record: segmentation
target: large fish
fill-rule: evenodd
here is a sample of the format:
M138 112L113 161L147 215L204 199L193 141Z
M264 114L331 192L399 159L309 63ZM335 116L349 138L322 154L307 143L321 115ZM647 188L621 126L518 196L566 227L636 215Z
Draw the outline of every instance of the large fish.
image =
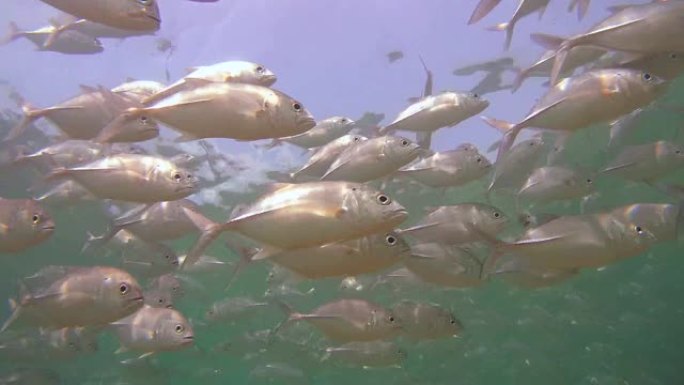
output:
M41 0L52 6L76 17L86 19L120 29L130 30L155 31L160 28L161 21L159 11L156 0Z
M313 179L318 179L322 177L339 156L342 153L349 147L360 142L369 139L360 135L345 135L317 149L310 157L306 164L296 171L289 175L293 180L297 180L303 177L309 177Z
M555 166L548 166L535 169L522 187L518 192L518 198L528 203L538 204L552 201L576 199L586 196L594 191L593 178L587 174L570 168Z
M164 159L150 156L131 154L120 154L106 157L81 166L55 170L48 177L49 179L64 178L74 180L101 199L110 199L143 203L150 203L180 199L195 193L197 186L197 179L189 173Z
M500 145L497 160L510 149L518 134L522 129L530 127L560 131L567 133L596 124L612 121L640 107L648 105L665 92L667 84L664 80L642 71L623 69L607 69L590 71L577 76L564 79L547 92L524 119L516 124L484 117L485 122L505 133Z
M50 51L68 54L93 54L102 52L104 49L100 41L96 38L78 31L66 30L68 31L59 32L60 27L53 25L30 31L22 31L14 22L10 22L10 34L5 41L0 42L0 44L16 40L23 37L32 42L39 51Z
M203 233L186 258L185 264L192 265L210 243L223 231L235 231L254 240L270 246L270 254L274 254L281 250L289 250L323 245L328 243L344 241L372 234L391 230L406 219L408 213L402 206L383 193L367 185L344 182L312 182L300 184L284 184L278 185L240 212L226 223L218 224L190 210L184 210L190 219L194 221Z
M277 81L277 76L270 70L261 64L245 61L228 61L206 66L194 67L190 69L191 72L178 81L143 100L144 105L151 105L177 92L210 83L243 83L269 87Z
M146 306L141 308L135 313L127 317L111 323L117 334L122 347L117 352L136 351L142 353L141 358L161 351L173 351L189 347L194 343L194 335L192 327L188 320L177 310L166 308L157 308Z
M230 138L243 141L278 138L300 134L314 127L315 120L302 104L279 91L257 85L238 83L210 83L175 93L145 108L132 108L111 123L102 131L120 132L124 126L143 117L149 117L167 125L183 134L178 140L192 140L206 138Z
M136 280L128 273L122 270L105 266L85 267L50 266L42 269L34 275L24 279L25 291L14 305L13 314L2 327L2 332L15 323L58 329L66 327L95 326L103 326L135 312L143 305L142 289Z
M486 174L491 168L491 163L476 150L474 152L457 149L451 151L439 152L418 161L404 168L400 169L397 173L398 176L406 176L421 183L430 187L446 187L463 185L478 179Z
M13 253L21 251L38 244L46 240L53 234L55 227L55 223L49 214L37 201L29 199L10 199L0 198L0 253Z
M561 45L558 50L551 76L551 84L555 84L566 57L571 49L581 46L593 46L612 50L642 53L684 52L684 41L680 38L684 33L684 24L682 20L684 16L684 3L677 1L666 1L625 7L602 21L584 33L566 39Z

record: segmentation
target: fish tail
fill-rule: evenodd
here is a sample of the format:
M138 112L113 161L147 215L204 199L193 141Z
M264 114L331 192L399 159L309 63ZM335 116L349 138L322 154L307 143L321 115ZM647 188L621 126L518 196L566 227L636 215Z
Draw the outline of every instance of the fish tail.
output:
M575 1L578 5L577 12L578 18L581 22L586 15L590 4L590 0L575 0Z
M512 40L515 23L513 22L504 22L506 23L501 23L491 27L486 28L491 31L501 31L505 32L506 36L504 44L504 50L509 50Z
M471 25L477 22L483 18L488 14L499 4L501 0L481 0L476 7L468 21L468 25Z
M14 21L10 21L9 26L9 32L6 36L1 39L0 40L0 45L5 45L17 39L22 36L22 32Z
M519 68L515 68L516 75L511 85L511 93L515 93L522 85L522 84L527 78L528 71L526 69L524 70Z
M236 252L240 257L240 259L231 273L227 279L227 282L225 290L228 290L231 286L236 277L252 262L252 258L255 253L252 249L245 247L235 247L228 242L225 242L227 248L232 251Z
M200 236L187 254L183 264L182 269L195 263L211 243L224 231L229 230L231 226L228 224L219 224L209 219L202 214L186 208L182 208L186 215L201 232Z
M24 114L24 115L18 124L13 127L3 141L6 142L11 141L15 139L24 134L28 126L41 117L46 113L46 110L36 108L32 106L27 102L23 101L20 96L15 95L21 102L21 108Z
M21 307L17 302L15 299L10 299L8 300L10 308L12 312L11 316L5 321L0 329L0 333L2 333L10 327L18 318L20 314Z
M281 330L293 322L303 319L303 314L297 312L289 305L281 300L277 299L271 300L285 313L287 314L288 318L283 321L276 326L269 334L268 341L269 339L269 345L272 341L272 338Z
M495 128L504 133L504 135L499 146L499 149L497 157L497 162L501 157L501 156L511 148L519 132L523 127L509 122L504 121L486 117L481 118L490 126Z
M569 51L572 47L572 40L565 40L560 46L557 51L555 57L554 63L552 69L550 79L550 86L553 87L558 81L565 61L567 57Z
M121 228L117 226L112 225L105 233L99 236L96 236L89 231L87 232L88 238L85 242L81 250L81 255L91 250L97 250L103 247L112 237L118 233Z

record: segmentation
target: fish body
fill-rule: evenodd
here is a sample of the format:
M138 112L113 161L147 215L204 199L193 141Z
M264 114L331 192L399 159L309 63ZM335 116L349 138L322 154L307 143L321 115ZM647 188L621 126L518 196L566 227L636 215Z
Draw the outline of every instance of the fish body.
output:
M323 146L347 134L354 127L355 123L351 118L337 116L325 119L317 123L315 127L306 132L296 136L281 138L280 140L305 148L313 148Z
M135 351L147 354L163 351L173 351L186 348L194 344L194 332L188 320L177 310L166 308L157 308L146 306L141 308L135 313L125 318L112 323L121 344L119 352L130 351Z
M396 175L404 175L429 187L447 187L463 185L480 178L487 174L491 168L491 163L477 151L452 150L452 151L439 152L424 158L398 171Z
M601 172L621 177L630 180L637 181L652 182L666 175L679 169L684 163L684 148L677 144L666 141L658 141L656 142L624 147L606 166Z
M179 199L180 200L153 203L149 206L135 209L114 220L113 225L115 229L126 229L142 239L147 241L156 242L177 239L194 232L200 231L191 220L186 215L184 209L192 210L197 213L200 213L199 207L192 201L185 199Z
M355 144L369 139L360 135L345 135L332 141L316 150L310 157L306 164L296 171L291 174L291 177L296 180L304 176L318 179L325 174L330 167L345 149Z
M155 31L160 28L161 20L156 0L98 0L94 1L88 0L42 0L43 2L74 16L113 27L128 30Z
M483 284L482 275L482 264L477 257L465 248L444 245L437 243L422 243L411 246L411 256L405 260L405 265L407 269L421 279L422 281L446 287L464 288L477 286Z
M460 321L448 310L434 304L410 301L404 300L393 306L392 310L401 325L402 333L413 340L430 340L453 337L461 333L463 327Z
M41 243L51 237L55 229L55 224L49 213L37 201L29 199L10 199L0 198L0 253L16 253Z
M357 182L361 183L371 181L389 175L413 160L419 155L420 147L403 137L389 136L381 136L358 143L345 149L331 165L327 172L322 176L321 180Z
M530 202L539 203L580 198L589 194L594 191L593 182L593 178L578 171L563 167L555 166L548 166L535 169L529 177L518 193L518 198Z
M544 13L550 1L551 0L521 0L512 17L508 22L498 24L490 29L497 31L506 31L506 37L504 47L507 51L509 49L512 39L515 26L519 20L535 12L539 12L540 16Z
M119 154L106 157L78 167L56 170L49 178L66 178L76 181L94 195L102 199L112 199L131 202L150 203L181 199L194 193L196 189L196 179L186 171L177 167L170 162L161 158L143 155L129 154Z

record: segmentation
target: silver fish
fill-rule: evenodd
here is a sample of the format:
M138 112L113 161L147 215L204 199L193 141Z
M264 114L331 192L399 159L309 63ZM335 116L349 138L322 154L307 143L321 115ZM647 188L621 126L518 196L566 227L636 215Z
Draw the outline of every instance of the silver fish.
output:
M498 24L490 29L496 31L505 31L506 35L504 46L505 50L509 50L512 39L515 26L519 20L535 12L538 12L541 18L545 11L550 1L551 0L521 0L512 17L508 22Z
M304 176L317 179L324 175L342 152L351 145L367 140L369 138L359 135L345 135L317 149L311 156L305 165L298 170L290 174L290 177L295 180L299 179Z
M37 201L29 199L10 199L0 198L0 253L15 253L44 242L52 235L55 229L55 224L51 216Z
M564 79L548 91L523 120L516 124L483 117L486 123L504 132L497 159L501 159L502 155L509 150L521 129L531 127L568 132L572 132L594 124L612 121L640 107L648 105L665 92L667 85L665 81L650 74L641 71L622 69L606 69L604 70L593 70L574 77Z
M667 141L658 141L658 142L629 146L624 147L618 155L606 165L606 166L601 172L621 177L630 180L637 181L652 182L680 168L684 163L684 147Z
M41 51L50 51L68 54L93 54L102 52L104 49L100 41L96 38L77 31L68 30L63 32L59 32L59 26L52 25L31 31L22 31L14 22L10 22L10 34L6 41L0 44L13 41L23 37L30 41ZM56 36L52 35L59 34Z
M326 348L325 355L321 360L325 361L329 360L339 364L370 368L394 366L399 367L404 363L407 358L407 353L393 342L385 341L371 341L367 342L352 342L344 344L340 346Z
M400 169L397 173L398 176L406 176L423 184L432 187L445 187L460 186L480 178L487 174L491 168L491 163L475 149L475 151L466 151L457 149L451 151L439 152L424 158L404 168Z
M162 351L173 351L186 348L194 343L194 332L188 320L177 310L165 308L156 308L144 306L132 315L112 323L121 344L121 348L117 352L137 351L143 353L140 357L148 356L154 353Z
M344 150L321 178L321 180L358 182L362 183L378 179L389 175L416 158L420 152L420 147L403 137L391 136L382 136L357 143Z
M323 146L347 134L355 126L355 122L351 118L336 116L335 117L327 118L320 121L313 128L306 132L295 136L276 139L268 147L272 147L282 142L287 142L303 148L313 148Z
M41 0L52 6L76 17L86 19L120 29L130 30L155 31L160 28L161 21L159 11L156 0L97 0L93 1L89 0Z
M488 192L498 189L502 189L511 188L517 190L525 181L544 152L544 140L540 137L536 137L517 144L509 151L504 154L500 160L495 163L492 179L488 187Z
M594 190L593 178L589 175L572 169L556 166L548 166L535 169L522 187L518 192L518 198L527 202L533 202L534 204L562 200L575 199L583 197L593 192Z
M471 287L480 285L484 282L482 279L482 271L483 265L475 255L465 248L444 245L437 243L420 243L412 246L410 259L405 260L405 267L423 281L442 286L460 288Z
M428 340L453 337L460 334L463 330L463 326L459 320L449 311L438 305L426 303L405 300L393 305L392 310L401 325L402 334L413 340Z

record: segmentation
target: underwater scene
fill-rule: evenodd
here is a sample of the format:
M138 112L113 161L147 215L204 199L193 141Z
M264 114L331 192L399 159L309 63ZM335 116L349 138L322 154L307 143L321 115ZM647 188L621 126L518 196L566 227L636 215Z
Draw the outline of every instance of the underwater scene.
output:
M684 288L681 233L684 169L684 1L672 0L2 0L0 10L0 194L0 385L150 385L154 384L393 385L684 385Z

